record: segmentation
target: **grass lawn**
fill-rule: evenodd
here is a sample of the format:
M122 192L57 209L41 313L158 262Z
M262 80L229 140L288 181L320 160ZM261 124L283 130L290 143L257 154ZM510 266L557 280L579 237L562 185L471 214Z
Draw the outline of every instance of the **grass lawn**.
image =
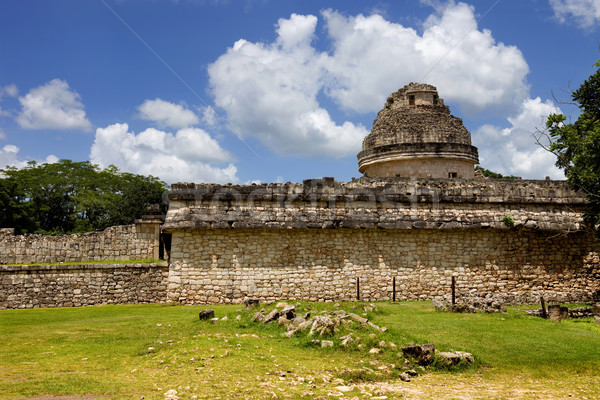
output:
M429 302L404 302L399 303L377 303L378 311L366 313L373 323L389 328L387 332L359 331L363 346L340 347L338 337L333 348L320 348L308 338L282 338L283 328L250 322L253 312L245 312L240 305L212 306L218 318L229 318L216 324L198 320L197 313L209 306L130 305L0 311L0 399L53 398L69 400L86 399L164 399L176 390L178 399L271 399L278 398L367 399L378 398L399 399L596 399L600 397L600 327L589 320L566 320L559 323L528 316L513 307L505 314L454 314L434 311ZM437 349L468 351L476 357L476 364L460 371L428 371L409 382L400 381L397 374L410 367L398 356L399 346L411 343L435 343ZM361 313L365 303L341 303L342 309ZM323 309L334 310L334 304L301 304L312 309L313 314ZM380 354L368 354L371 347L382 347Z

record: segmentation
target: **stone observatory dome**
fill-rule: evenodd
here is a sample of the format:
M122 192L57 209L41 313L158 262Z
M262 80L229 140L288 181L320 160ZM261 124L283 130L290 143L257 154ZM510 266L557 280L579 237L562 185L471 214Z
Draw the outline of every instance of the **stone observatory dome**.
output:
M450 114L449 108L438 95L436 87L427 84L410 83L388 97L386 104L376 117L371 132L363 141L362 150L358 155L359 171L370 177L391 177L474 178L474 165L478 163L478 149L471 145L471 135L464 126L461 119Z

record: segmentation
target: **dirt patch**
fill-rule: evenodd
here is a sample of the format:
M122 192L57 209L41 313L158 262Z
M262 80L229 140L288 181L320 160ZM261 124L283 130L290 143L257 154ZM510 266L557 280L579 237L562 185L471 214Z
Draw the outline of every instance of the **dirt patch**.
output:
M432 373L421 376L408 383L404 382L381 382L370 384L357 385L360 389L369 391L378 396L385 396L391 399L399 397L406 400L458 400L493 399L520 400L524 399L547 400L575 398L580 399L592 399L597 398L595 392L591 388L597 387L598 378L594 377L585 382L579 384L563 385L557 385L551 380L543 379L535 380L526 376L514 375L497 377L500 379L491 379L477 375L444 375Z

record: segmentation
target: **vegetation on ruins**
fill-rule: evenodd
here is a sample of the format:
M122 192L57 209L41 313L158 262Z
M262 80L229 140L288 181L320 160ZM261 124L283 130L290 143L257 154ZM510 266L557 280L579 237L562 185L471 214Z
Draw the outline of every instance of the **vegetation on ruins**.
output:
M342 309L355 311L388 331L358 330L353 332L363 345L342 346L338 337L328 338L335 343L332 347L322 347L311 342L315 337L282 337L283 326L251 322L256 309L245 310L243 305L211 305L219 322L199 321L198 312L209 307L162 304L93 306L89 307L0 311L0 335L5 345L0 347L0 400L61 396L65 398L146 399L248 399L351 398L370 399L375 397L393 399L409 398L432 399L478 398L528 399L571 398L596 398L600 380L597 372L599 367L600 326L587 319L554 321L526 315L520 308L509 307L507 313L458 314L434 310L430 302L375 303L379 311L363 311L364 302L342 303ZM406 365L400 347L411 344L433 343L440 351L465 350L475 355L476 364L458 372L429 369L407 382L400 381L398 372L415 367ZM314 315L336 310L334 303L301 303L301 308L311 307ZM380 348L381 352L370 352L371 348Z
M509 215L504 215L502 220L504 224L508 227L513 227L515 222L513 217Z
M600 222L600 60L595 63L596 70L578 89L571 93L571 99L580 111L578 119L574 122L567 122L567 117L562 114L553 114L549 116L546 125L547 130L542 132L549 141L549 145L543 146L557 156L556 165L565 171L568 183L575 189L586 193L588 202L587 209L584 214L584 221L597 232L598 237L600 233L597 228Z
M481 165L476 165L475 168L476 171L480 171L481 173L484 177L500 179L519 179L519 177L512 175L503 175L499 173L489 170L480 166Z
M138 175L119 171L114 165L102 169L88 161L76 162L69 160L61 160L53 164L31 162L24 168L9 167L0 171L0 227L15 228L15 233L32 233L55 234L85 232L104 229L110 226L128 224L142 216L149 205L162 203L163 196L166 191L165 184L156 177Z

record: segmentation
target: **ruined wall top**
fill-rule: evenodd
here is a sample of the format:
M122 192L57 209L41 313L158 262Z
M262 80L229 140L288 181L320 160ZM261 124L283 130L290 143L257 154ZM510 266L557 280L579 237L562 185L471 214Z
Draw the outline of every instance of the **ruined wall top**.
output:
M306 180L302 183L278 183L258 185L228 185L180 183L172 186L169 209L164 226L165 230L188 229L279 229L334 228L365 229L469 229L492 228L505 229L510 227L503 222L505 214L514 219L516 226L555 231L582 230L581 213L586 202L583 194L572 191L563 181L553 181L482 179L429 179L397 178L377 179L363 178L348 182L338 182L331 178Z

